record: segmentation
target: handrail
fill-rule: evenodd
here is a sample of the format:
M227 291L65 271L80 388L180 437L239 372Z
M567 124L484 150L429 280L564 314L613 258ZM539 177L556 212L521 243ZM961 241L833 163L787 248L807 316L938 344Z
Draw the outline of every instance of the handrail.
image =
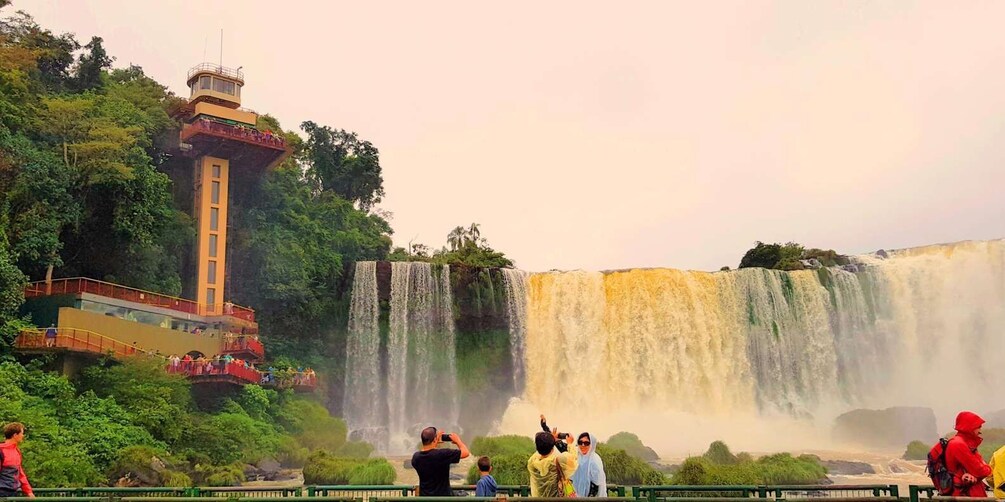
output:
M218 310L218 306L222 307L221 311L228 315L249 321L254 322L254 310L248 307L240 306L227 302L220 304L205 304L187 299L83 277L54 279L49 284L45 281L36 281L27 284L25 288L25 297L31 297L48 296L56 294L81 293L88 293L173 310L190 314L205 316Z
M22 330L15 339L14 347L24 349L45 348L64 349L80 352L87 352L112 355L120 357L126 357L140 354L167 359L162 355L153 353L147 350L120 341L92 331L76 328L59 327L61 328L35 329L31 328ZM48 336L50 330L55 331L55 336Z
M186 125L182 133L182 139L186 140L194 134L188 131L199 130L236 139L242 141L254 143L273 148L286 149L285 137L277 133L270 134L256 129L258 128L234 126L205 118L201 118Z
M227 77L239 80L243 83L244 81L244 76L240 69L233 69L214 63L204 62L190 68L187 75L187 79L191 79L195 74L206 72L218 74Z

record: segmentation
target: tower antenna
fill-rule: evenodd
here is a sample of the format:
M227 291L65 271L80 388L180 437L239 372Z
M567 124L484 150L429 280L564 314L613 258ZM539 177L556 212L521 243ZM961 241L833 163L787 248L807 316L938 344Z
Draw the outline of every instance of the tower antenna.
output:
M220 44L220 65L222 68L223 64L223 30L221 27Z

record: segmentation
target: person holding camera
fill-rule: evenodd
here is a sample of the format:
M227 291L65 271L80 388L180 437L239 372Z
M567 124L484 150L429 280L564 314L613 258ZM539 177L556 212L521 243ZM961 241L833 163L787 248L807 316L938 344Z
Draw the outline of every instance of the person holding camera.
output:
M420 435L422 443L421 449L413 454L411 464L419 476L418 496L454 496L450 486L449 474L450 464L457 464L460 460L469 456L470 452L457 434L441 434L434 426L423 429ZM440 449L436 447L442 442L453 442L458 449L448 448Z
M563 497L570 496L569 491L575 493L570 480L577 468L577 454L557 450L556 445L560 437L566 442L566 447L574 442L574 437L566 433L559 433L557 429L552 432L539 432L535 437L535 444L536 452L529 458L527 466L530 477L530 488L532 497Z

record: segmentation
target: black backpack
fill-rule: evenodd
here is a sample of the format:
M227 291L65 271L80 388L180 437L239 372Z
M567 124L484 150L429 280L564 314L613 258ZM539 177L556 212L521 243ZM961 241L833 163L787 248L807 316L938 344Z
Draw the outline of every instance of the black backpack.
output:
M940 438L939 442L935 444L928 454L926 471L939 495L946 496L952 495L954 488L954 478L953 473L949 471L946 462L946 450L950 439Z

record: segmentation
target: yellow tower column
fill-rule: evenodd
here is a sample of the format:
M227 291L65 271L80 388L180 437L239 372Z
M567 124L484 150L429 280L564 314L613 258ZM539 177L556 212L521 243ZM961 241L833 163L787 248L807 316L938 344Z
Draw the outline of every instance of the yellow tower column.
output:
M227 226L229 163L227 159L204 156L196 160L194 193L195 193L194 211L197 221L197 281L196 300L200 306L200 315L219 315L223 313Z

